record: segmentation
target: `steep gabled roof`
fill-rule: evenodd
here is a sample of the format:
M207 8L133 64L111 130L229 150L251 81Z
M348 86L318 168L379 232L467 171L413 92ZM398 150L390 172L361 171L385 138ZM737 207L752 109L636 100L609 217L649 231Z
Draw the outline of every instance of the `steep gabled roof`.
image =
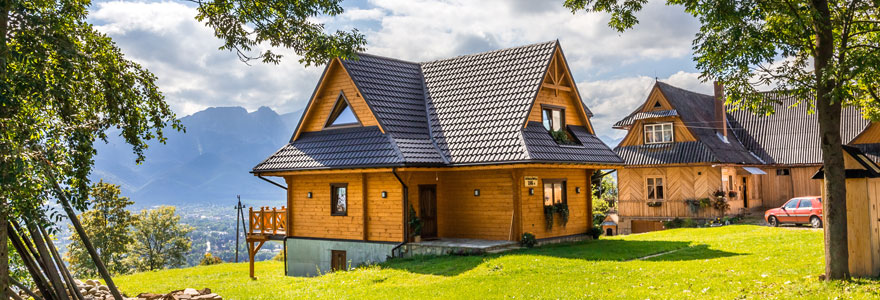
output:
M558 41L548 42L422 63L415 63L366 54L359 54L359 60L346 60L341 62L381 127L329 129L319 132L305 132L264 162L254 167L254 172L304 169L396 166L459 165L520 162L615 163L623 162L610 149L585 127L569 125L569 130L580 145L560 146L551 139L548 131L539 123L528 126L526 121L552 58L558 49ZM592 113L581 103L588 117ZM362 146L357 141L358 137L365 139Z
M749 150L766 162L772 164L818 164L822 163L817 114L809 112L808 104L814 100L812 98L804 99L798 106L792 106L798 103L798 99L792 96L776 93L767 93L758 94L767 99L774 107L775 113L767 116L754 114L746 110L740 110L728 112L728 117L733 128L733 132ZM847 107L842 110L841 121L841 136L844 144L848 144L857 136L870 125L870 121L864 119L856 107Z
M522 126L540 87L541 82L556 47L556 42L543 43L429 62L422 64L425 80L431 125L438 145L452 163L465 163L515 161L530 159L521 136Z
M691 142L679 142L662 145L645 145L619 146L614 150L629 165L679 164L692 163L703 163L761 164L762 162L748 151L733 134L728 134L727 141L723 140L716 132L716 122L714 114L714 97L686 90L658 81L655 86L674 109L658 111L649 114L643 113L641 107L614 125L619 128L626 128L630 126L637 120L669 115L679 117L687 130L693 134L697 141Z

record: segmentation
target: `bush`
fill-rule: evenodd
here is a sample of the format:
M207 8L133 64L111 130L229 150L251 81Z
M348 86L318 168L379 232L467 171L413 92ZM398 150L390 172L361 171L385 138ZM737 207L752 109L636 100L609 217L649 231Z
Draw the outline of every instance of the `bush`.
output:
M556 203L558 204L554 204L554 210L559 214L560 220L560 224L564 227L566 226L569 219L569 209L567 204L565 203Z
M531 233L526 232L525 234L524 232L521 238L520 244L525 247L530 248L534 247L537 243L535 236Z
M687 218L689 219L674 218L673 220L663 222L664 226L664 228L668 229L679 228L693 228L698 227L699 224L695 221L695 220Z
M283 262L285 257L284 256L283 249L282 251L278 251L280 252L271 259L275 261Z
M590 227L590 228L587 233L589 235L595 240L599 239L603 232L601 228L599 227L597 227L593 226L595 227Z
M199 264L201 266L214 265L223 263L222 259L213 255L209 253L206 253L204 257L202 259Z

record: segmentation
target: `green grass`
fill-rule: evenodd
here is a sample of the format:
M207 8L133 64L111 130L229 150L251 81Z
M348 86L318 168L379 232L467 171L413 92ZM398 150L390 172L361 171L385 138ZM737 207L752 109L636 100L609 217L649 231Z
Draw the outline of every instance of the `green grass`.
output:
M258 280L248 280L248 264L240 263L142 273L119 277L117 283L125 293L131 295L143 292L163 292L186 287L201 288L208 287L228 299L361 298L441 298L446 299L479 298L542 298L713 299L880 299L880 281L861 279L849 282L825 283L816 277L824 271L821 231L740 225L701 229L679 229L569 244L553 245L495 255L428 257L393 260L381 265L361 268L353 271L333 273L314 278L283 277L283 262L261 262L256 265ZM677 251L644 260L633 259L671 250Z

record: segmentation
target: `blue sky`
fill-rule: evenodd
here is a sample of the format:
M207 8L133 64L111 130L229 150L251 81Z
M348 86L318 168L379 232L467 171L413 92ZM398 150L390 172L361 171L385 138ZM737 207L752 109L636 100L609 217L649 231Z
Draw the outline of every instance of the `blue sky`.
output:
M593 121L598 134L608 141L622 137L625 132L611 128L611 124L623 117L644 100L655 78L685 88L705 93L711 93L711 85L700 82L692 59L691 42L700 25L680 7L650 2L639 15L641 23L630 31L619 33L607 27L608 15L584 12L573 14L562 6L562 1L504 0L464 1L384 0L342 1L346 12L337 17L318 17L316 21L325 22L328 30L357 28L368 38L367 52L412 61L425 61L559 39L585 102L595 114ZM279 50L287 55L278 66L253 63L249 66L239 61L233 53L216 49L221 45L210 29L194 20L195 8L183 1L98 1L92 4L90 19L99 30L110 35L129 58L145 66L157 75L159 86L174 111L181 117L212 106L241 106L251 111L265 105L281 113L295 111L304 107L324 67L303 67L291 51Z

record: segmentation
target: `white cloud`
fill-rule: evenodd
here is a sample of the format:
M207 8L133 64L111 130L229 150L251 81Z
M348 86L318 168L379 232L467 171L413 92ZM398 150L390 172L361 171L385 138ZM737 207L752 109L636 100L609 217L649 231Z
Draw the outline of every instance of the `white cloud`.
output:
M579 91L585 103L595 115L591 120L598 136L608 139L621 139L627 132L623 130L613 129L612 125L626 116L634 110L646 100L649 92L655 81L655 78L643 76L616 79L582 82L578 83ZM697 73L678 72L668 77L659 80L677 87L692 91L711 95L713 93L711 83L701 83Z
M376 8L370 9L350 8L352 9L346 9L342 15L345 19L353 21L366 20L380 20L386 15L384 11Z
M158 85L174 111L181 116L193 113L211 106L242 106L251 111L263 106L268 106L280 112L294 111L305 105L321 73L321 68L305 68L297 62L298 57L289 50L272 49L285 55L281 64L275 65L256 62L249 66L239 61L235 53L217 50L223 43L214 36L212 30L194 19L196 12L195 8L174 2L115 2L98 3L90 17L97 29L111 36L127 57L145 66L159 78Z

